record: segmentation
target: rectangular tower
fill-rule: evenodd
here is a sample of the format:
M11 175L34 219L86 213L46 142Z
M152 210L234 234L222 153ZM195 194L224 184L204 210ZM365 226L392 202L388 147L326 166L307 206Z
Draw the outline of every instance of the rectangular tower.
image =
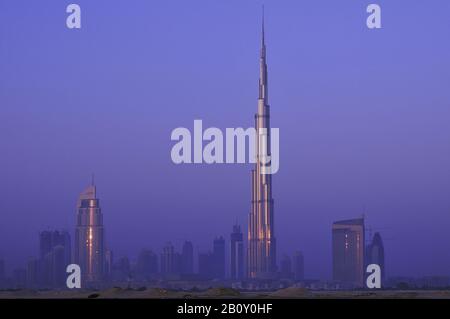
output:
M244 273L244 256L243 239L243 235L241 231L241 227L238 225L233 225L233 231L230 236L230 243L231 241L230 250L230 277L233 279L243 279Z
M332 229L332 242L333 264L333 280L340 282L353 287L363 287L364 283L365 232L364 229L364 219L358 219L339 221L334 223Z

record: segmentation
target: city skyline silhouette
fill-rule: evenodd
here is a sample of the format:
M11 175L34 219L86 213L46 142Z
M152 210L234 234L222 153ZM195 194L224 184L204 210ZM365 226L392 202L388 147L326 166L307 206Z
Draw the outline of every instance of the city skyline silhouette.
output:
M170 132L177 127L190 127L194 119L201 118L207 127L253 127L258 92L260 15L260 1L237 2L159 3L119 1L108 7L106 2L78 1L83 10L83 29L75 31L66 29L64 6L18 1L3 4L0 13L0 119L0 146L2 153L0 160L0 258L7 262L8 271L24 265L28 257L38 255L38 232L47 229L67 229L74 238L77 198L94 172L104 219L106 243L116 256L136 258L143 247L159 253L169 240L180 250L183 240L190 240L198 251L208 251L215 236L228 237L237 218L245 237L251 197L250 165L174 165L170 158ZM305 258L305 273L308 278L331 279L331 223L366 215L366 224L382 234L386 253L386 268L389 276L450 275L450 255L447 251L450 221L450 128L447 122L449 115L450 44L445 40L450 28L445 9L450 6L445 0L405 7L408 1L382 2L384 24L381 30L367 30L363 2L345 4L329 1L288 2L281 6L265 0L272 125L280 129L280 169L273 181L276 221L278 265L282 255L302 251Z

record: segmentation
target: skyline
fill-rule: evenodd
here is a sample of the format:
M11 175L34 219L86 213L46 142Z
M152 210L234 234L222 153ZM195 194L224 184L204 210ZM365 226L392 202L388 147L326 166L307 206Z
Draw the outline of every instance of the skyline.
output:
M153 4L137 1L133 7L119 1L104 13L105 0L94 4L80 0L86 20L80 33L71 33L64 29L60 7L44 2L40 4L4 1L0 16L0 60L7 61L0 74L0 117L9 119L0 126L0 146L6 156L0 157L0 213L6 222L0 224L0 257L19 265L38 250L33 244L38 232L48 227L74 230L76 198L92 171L96 172L107 230L107 241L118 255L137 255L141 248L159 249L168 240L190 240L204 250L215 235L227 235L237 217L244 230L249 208L249 165L178 167L170 162L170 131L175 127L189 125L196 116L203 118L206 126L250 126L255 102L260 2L241 3ZM358 5L337 4L327 1L290 3L278 7L273 1L265 1L267 32L270 39L271 100L278 108L272 119L275 126L281 128L281 167L274 180L274 196L277 200L277 220L279 256L301 249L305 257L305 271L313 277L331 278L331 222L366 214L367 223L384 234L388 274L450 274L450 255L447 251L450 204L448 198L450 187L450 130L447 123L449 112L450 46L443 40L450 29L445 1L409 6L403 0L393 4L383 1L384 29L372 32L363 28L365 13ZM22 238L15 248L5 245L16 238ZM416 247L414 254L403 250L408 246ZM185 183L190 180L199 182L195 188ZM180 202L170 200L176 195ZM123 22L116 26L112 20Z

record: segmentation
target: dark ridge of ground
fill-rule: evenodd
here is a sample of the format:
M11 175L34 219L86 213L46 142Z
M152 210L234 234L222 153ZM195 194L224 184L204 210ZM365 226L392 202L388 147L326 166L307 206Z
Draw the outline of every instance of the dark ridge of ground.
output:
M178 291L159 288L146 288L144 287L135 289L115 287L100 291L82 290L41 291L25 290L0 291L0 299L214 299L218 298L241 299L249 298L268 299L367 299L450 299L450 290L389 290L367 291L313 291L303 288L292 287L278 290L273 292L241 292L237 290L229 288L213 288L202 291Z

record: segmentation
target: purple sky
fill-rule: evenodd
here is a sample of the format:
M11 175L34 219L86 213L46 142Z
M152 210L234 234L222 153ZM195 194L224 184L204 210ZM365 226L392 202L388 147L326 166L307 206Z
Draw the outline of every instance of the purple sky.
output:
M133 259L141 248L151 248L158 252L169 239L180 249L183 239L190 239L201 252L210 248L215 235L228 236L237 217L245 230L250 204L250 165L173 165L170 159L170 132L179 125L193 129L193 119L202 119L205 127L250 127L256 110L261 1L224 0L156 1L97 1L0 0L0 257L7 260L9 268L24 264L28 256L37 255L39 230L58 228L74 231L76 199L95 173L105 221L108 245L117 257L128 255ZM281 141L280 170L274 177L275 216L279 256L298 249L304 251L307 278L331 277L331 223L336 220L359 217L366 206L367 224L380 231L385 241L388 275L450 275L450 49L450 2L446 0L347 1L328 0L265 1L272 126L280 128ZM82 7L82 30L68 30L65 25L65 7L74 1ZM382 6L383 30L369 30L365 25L367 4L374 2Z

